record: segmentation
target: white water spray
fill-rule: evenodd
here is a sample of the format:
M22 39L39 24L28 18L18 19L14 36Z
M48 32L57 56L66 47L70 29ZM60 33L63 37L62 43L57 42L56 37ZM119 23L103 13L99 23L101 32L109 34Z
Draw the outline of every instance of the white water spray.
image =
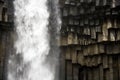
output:
M53 64L55 65L50 65L49 61L47 61L47 57L52 54L50 52L51 47L50 42L50 36L48 27L49 23L50 12L49 12L47 4L47 0L15 0L14 4L15 10L15 22L17 37L18 35L16 42L15 40L15 44L16 54L12 54L10 57L9 61L8 74L8 80L54 80L55 78L55 71L56 63ZM57 52L56 54L58 54Z

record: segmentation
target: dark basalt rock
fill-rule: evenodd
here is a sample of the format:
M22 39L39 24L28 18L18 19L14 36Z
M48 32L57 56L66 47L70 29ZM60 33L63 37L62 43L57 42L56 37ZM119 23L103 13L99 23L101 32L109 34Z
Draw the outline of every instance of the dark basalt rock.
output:
M10 3L12 3L12 1L11 0L0 0L0 17L1 15L0 20L0 80L7 80L7 68L8 58L9 54L15 53L13 52L14 50L13 51L13 46L14 36L13 38L14 34L14 29L13 18L13 11L10 11L10 9L13 9L12 4L10 4L9 5L9 1L11 1ZM11 15L12 17L10 17Z
M62 13L62 17L63 23L61 29L61 60L62 58L61 64L64 65L60 68L62 69L61 74L64 74L64 77L63 75L61 76L65 78L61 80L118 80L120 79L119 75L120 77L120 53L120 46L119 48L120 42L120 36L119 38L120 32L119 34L120 30L119 28L120 24L119 16L120 16L119 12L120 2L119 0L67 0L61 5L65 5L61 8ZM79 6L78 4L79 2ZM77 20L76 18L77 16ZM77 25L76 23L77 21Z

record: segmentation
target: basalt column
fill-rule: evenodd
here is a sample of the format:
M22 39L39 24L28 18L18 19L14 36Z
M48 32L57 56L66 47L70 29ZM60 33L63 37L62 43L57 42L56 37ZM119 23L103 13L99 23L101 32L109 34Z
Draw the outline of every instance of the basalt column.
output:
M62 56L61 58L65 60L61 62L63 64L65 72L62 73L65 73L64 80L119 80L120 78L120 52L120 9L119 11L120 5L120 1L118 0L66 0L62 2L59 2L63 5L61 5L62 19L61 38L61 48Z
M13 47L14 35L14 30L13 23L11 22L9 22L8 17L9 17L8 14L8 8L6 4L7 4L4 0L0 0L0 80L6 80L7 72L7 67L8 59L8 55L14 53L13 51Z

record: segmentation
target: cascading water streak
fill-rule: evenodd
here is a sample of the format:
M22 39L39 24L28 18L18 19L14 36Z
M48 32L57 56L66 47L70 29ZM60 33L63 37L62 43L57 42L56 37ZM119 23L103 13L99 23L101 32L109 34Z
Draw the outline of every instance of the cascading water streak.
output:
M15 0L14 3L15 11L14 16L15 14L15 25L16 29L17 39L15 42L15 45L14 45L16 52L15 54L11 54L8 63L8 80L54 80L55 78L56 70L55 72L56 63L53 64L55 65L51 65L50 61L46 61L51 59L47 59L50 54L52 56L50 52L52 48L51 49L50 39L51 41L50 37L51 35L49 34L50 32L48 27L50 23L49 24L50 13L48 9L48 0ZM58 52L55 54L58 54L59 50ZM52 58L51 56L50 58Z

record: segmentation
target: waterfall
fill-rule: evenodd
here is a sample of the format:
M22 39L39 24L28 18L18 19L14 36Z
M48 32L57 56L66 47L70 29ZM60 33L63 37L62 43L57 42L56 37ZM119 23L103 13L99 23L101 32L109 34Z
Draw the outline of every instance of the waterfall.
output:
M60 18L59 18L58 1L56 0L15 0L14 3L15 13L14 11L15 21L15 31L17 35L16 38L14 46L15 50L15 53L11 54L10 53L8 64L8 80L55 80L57 79L56 76L58 70L59 48L57 44L57 40L59 39Z

